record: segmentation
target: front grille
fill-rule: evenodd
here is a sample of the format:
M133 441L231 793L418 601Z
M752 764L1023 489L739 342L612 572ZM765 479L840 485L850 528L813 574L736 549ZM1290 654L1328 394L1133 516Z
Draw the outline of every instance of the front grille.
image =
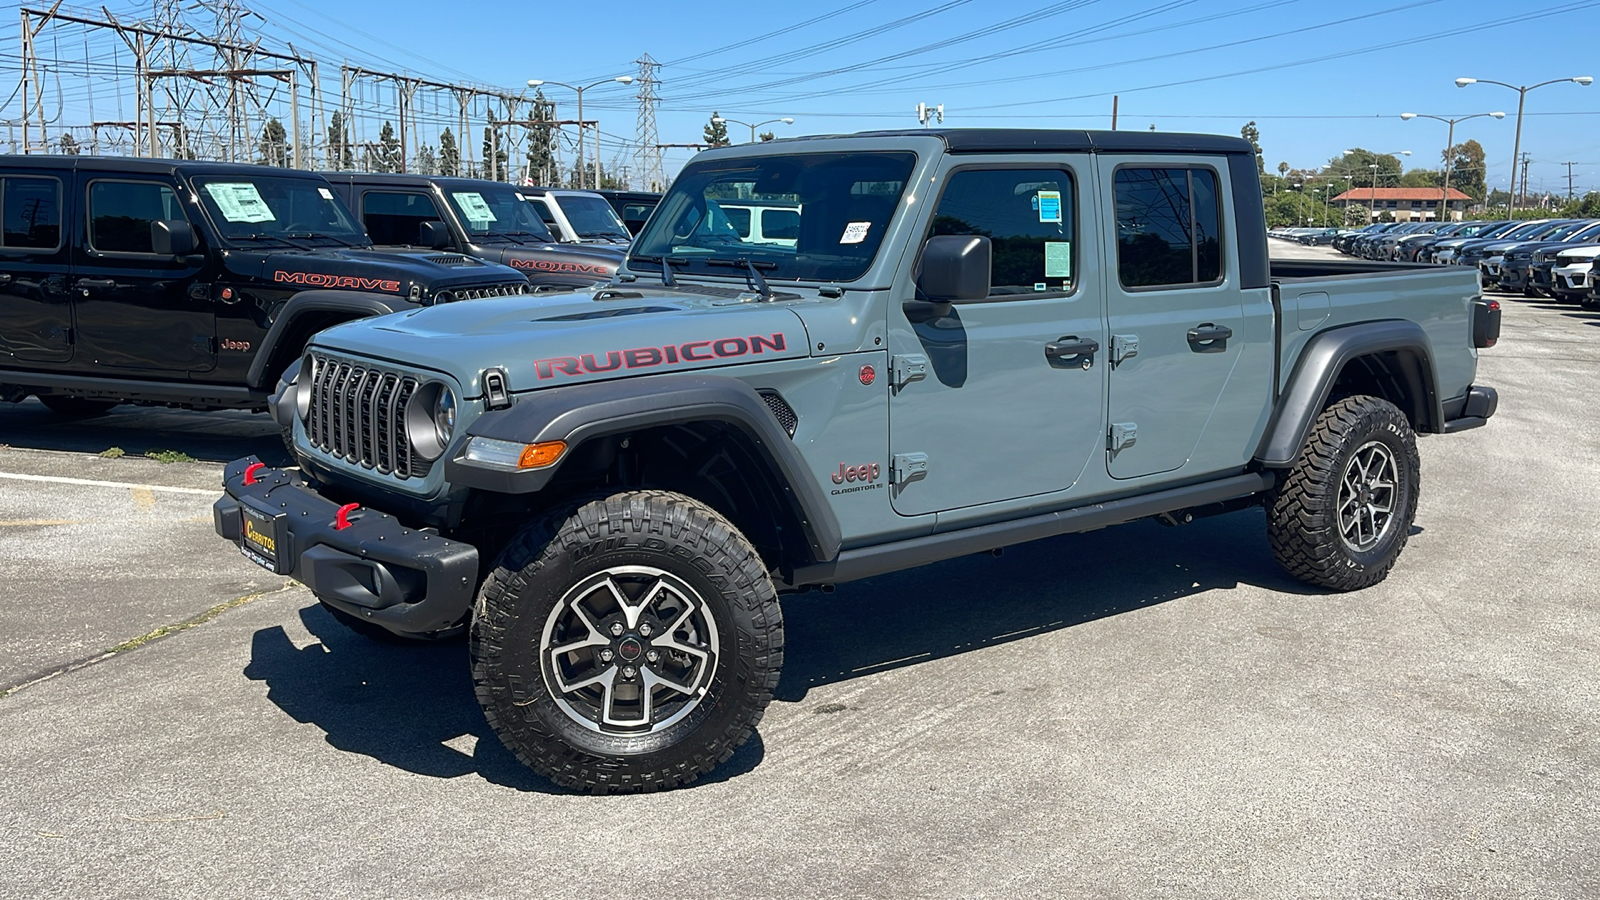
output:
M529 294L529 283L525 282L451 287L437 291L436 302L443 302L457 300L472 300Z
M482 263L476 260L463 255L455 254L453 255L447 254L428 257L428 261L439 265L455 267L483 265Z
M421 383L416 377L383 370L367 364L313 352L308 356L311 375L309 412L306 422L307 437L314 448L338 459L402 479L425 476L431 465L414 456L405 429L406 405Z

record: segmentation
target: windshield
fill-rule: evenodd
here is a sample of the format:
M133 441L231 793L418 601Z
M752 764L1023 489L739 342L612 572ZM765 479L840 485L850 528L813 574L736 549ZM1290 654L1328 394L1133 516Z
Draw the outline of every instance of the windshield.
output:
M1567 240L1574 242L1579 242L1592 241L1600 236L1600 222L1590 222L1580 231L1568 237Z
M569 194L560 195L548 194L547 198L556 202L578 237L591 239L610 238L630 240L631 236L611 205L601 197L593 195Z
M744 258L776 280L850 281L866 272L875 257L916 161L913 153L893 153L822 153L726 159L687 165L634 245L632 259L658 264L662 256L680 261L681 271L707 271ZM764 230L749 225L752 212L760 209Z
M348 245L368 245L368 236L328 186L314 179L251 174L195 178L197 192L213 224L224 239L234 242L277 239L286 242L321 238Z
M556 239L534 211L523 195L508 186L502 187L474 185L470 190L447 188L444 192L471 238L496 237L524 238L528 240L553 243Z

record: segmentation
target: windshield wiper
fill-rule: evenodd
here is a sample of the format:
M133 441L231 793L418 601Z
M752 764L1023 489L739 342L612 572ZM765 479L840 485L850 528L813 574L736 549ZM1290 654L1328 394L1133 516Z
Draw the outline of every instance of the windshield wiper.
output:
M312 240L331 240L343 246L349 247L356 246L355 244L333 235L325 233L315 232L299 232L285 235L284 237L289 238Z
M280 243L296 249L313 249L290 240L288 236L267 234L262 232L243 235L231 236L227 240L234 241L241 241L257 242L270 241Z
M579 238L594 239L623 240L631 240L629 236L621 234L609 232L578 232Z
M687 266L690 260L659 256L630 256L629 261L660 263L662 271L662 282L664 286L673 287L677 284L676 280L671 270L672 266Z
M714 266L746 269L747 286L759 293L764 300L773 300L773 292L759 271L761 268L772 269L777 269L777 263L764 261L760 262L753 261L746 257L741 257L736 259L710 258L703 261L709 266Z

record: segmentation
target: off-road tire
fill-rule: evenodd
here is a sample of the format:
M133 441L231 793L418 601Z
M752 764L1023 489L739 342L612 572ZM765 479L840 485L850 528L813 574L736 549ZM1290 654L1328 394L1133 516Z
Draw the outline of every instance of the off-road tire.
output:
M469 645L476 693L488 721L505 746L526 765L561 786L601 793L650 791L688 784L727 760L752 735L777 687L783 658L784 634L781 611L767 568L747 539L727 520L706 505L684 495L660 491L625 492L555 511L530 523L500 555L477 596ZM682 701L678 719L646 720L650 730L625 733L594 718L581 722L573 694L563 692L550 668L571 657L544 649L568 644L550 639L552 624L579 604L572 599L598 580L637 570L659 571L658 586L670 580L695 594L701 614L709 620L713 665L701 674L699 699ZM618 643L614 659L621 661L625 647ZM678 637L663 630L654 640ZM668 645L648 644L653 652Z
M466 630L465 625L427 634L407 635L396 634L379 625L341 610L318 597L319 602L325 611L338 622L357 634L377 643L406 646L452 640L463 637Z
M1268 538L1277 561L1294 577L1311 584L1338 591L1360 590L1384 580L1406 544L1415 514L1419 492L1420 461L1414 432L1404 414L1391 403L1369 395L1357 395L1337 400L1318 416L1296 462L1270 497L1267 507ZM1388 521L1371 546L1358 548L1343 536L1338 509L1341 487L1358 452L1371 453L1374 441L1386 448L1396 474Z
M46 394L38 396L41 403L56 414L74 418L88 418L103 415L119 404L115 401L95 400L71 396Z

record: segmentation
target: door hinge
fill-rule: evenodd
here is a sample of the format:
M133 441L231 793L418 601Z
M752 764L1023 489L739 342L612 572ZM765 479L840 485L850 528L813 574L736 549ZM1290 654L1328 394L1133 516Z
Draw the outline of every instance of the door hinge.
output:
M890 365L891 387L897 391L911 382L922 380L927 377L928 358L920 355L898 355L891 358Z
M1138 355L1139 345L1138 335L1126 334L1124 335L1113 335L1111 343L1111 363L1115 365Z
M1137 424L1132 422L1111 424L1108 440L1108 447L1113 453L1136 443L1137 439Z
M926 477L928 468L928 454L919 452L894 455L891 462L890 473L890 484L900 485Z

